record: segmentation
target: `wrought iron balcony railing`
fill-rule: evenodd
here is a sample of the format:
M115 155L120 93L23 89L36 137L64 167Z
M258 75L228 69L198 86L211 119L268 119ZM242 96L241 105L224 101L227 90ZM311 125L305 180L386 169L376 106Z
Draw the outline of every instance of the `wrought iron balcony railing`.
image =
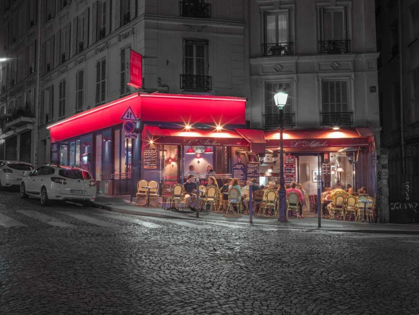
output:
M262 44L263 54L265 56L287 56L294 55L293 44L293 42L283 42L281 43L274 43Z
M184 2L180 2L180 15L183 17L205 18L211 18L211 4L205 3L196 3Z
M328 112L324 113L320 113L321 117L321 125L324 126L338 126L340 127L345 126L352 126L353 124L353 113L351 112Z
M349 40L329 40L325 41L319 41L319 53L322 54L346 54L351 53L351 41Z
M267 129L278 129L280 126L280 115L278 114L272 114L268 115L264 115L264 128ZM294 113L284 113L283 116L283 126L286 127L293 127L295 126Z
M202 91L208 91L212 90L212 77L210 76L188 75L182 74L180 76L180 88L185 90Z

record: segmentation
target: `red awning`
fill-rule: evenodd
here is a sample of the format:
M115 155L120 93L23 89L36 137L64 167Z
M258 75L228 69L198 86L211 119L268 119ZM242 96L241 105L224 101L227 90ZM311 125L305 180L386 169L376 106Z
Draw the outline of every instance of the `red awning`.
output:
M283 139L284 148L290 151L326 151L332 147L351 147L368 146L369 138L360 133L357 129L352 128L348 129L334 131L330 130L286 130L283 134ZM265 133L266 142L268 147L279 147L279 131L271 131Z
M248 141L250 142L252 152L259 154L261 153L265 153L265 149L266 145L265 135L263 130L247 129L235 129L240 135Z
M232 146L248 146L249 144L247 140L243 139L241 135L234 131L225 130L218 132L214 130L201 130L195 129L188 131L181 129L165 129L155 126L145 126L143 131L142 138L145 141L152 141L156 144L180 144L190 146L219 146L223 145Z
M246 99L236 97L189 95L165 94L156 93L150 94L138 94L136 93L131 95L91 109L62 120L48 126L51 137L51 143L53 143L121 124L124 122L121 118L130 107L136 118L144 122L163 122L178 123L179 125L192 124L206 124L210 126L221 125L245 125L245 111Z

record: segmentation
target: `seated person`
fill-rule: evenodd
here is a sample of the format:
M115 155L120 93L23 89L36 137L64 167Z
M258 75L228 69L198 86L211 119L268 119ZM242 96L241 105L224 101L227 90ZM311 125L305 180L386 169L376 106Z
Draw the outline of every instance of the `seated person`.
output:
M294 182L291 183L291 188L286 190L287 196L292 192L297 194L299 198L299 216L302 217L302 210L303 200L304 202L303 196L300 190L298 189L297 188L297 184Z
M215 186L218 191L219 186L218 188L218 183L215 177L214 176L210 176L208 179L208 184L206 185L211 186Z
M194 181L194 175L189 174L187 178L187 182L184 185L184 189L186 193L185 198L190 209L194 211L195 211L198 206L198 201L196 197L196 184Z
M343 187L339 179L333 186L333 189L343 189Z
M224 206L224 205L228 204L228 192L231 186L232 186L233 180L231 177L230 179L228 179L224 180L224 184L220 190L220 192L222 196L222 201L223 201L220 207L220 211Z

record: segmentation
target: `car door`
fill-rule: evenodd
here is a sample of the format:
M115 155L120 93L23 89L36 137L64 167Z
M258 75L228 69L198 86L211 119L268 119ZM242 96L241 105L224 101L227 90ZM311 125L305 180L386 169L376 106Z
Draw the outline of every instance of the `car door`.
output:
M41 173L45 168L43 165L42 167L40 167L31 173L27 180L26 191L29 193L33 193L37 191L36 187L37 187L39 179L39 176Z
M49 176L54 173L54 169L50 167L46 166L44 166L37 177L35 189L37 195L40 195L41 189L42 186L46 186L48 188L47 186L49 185Z

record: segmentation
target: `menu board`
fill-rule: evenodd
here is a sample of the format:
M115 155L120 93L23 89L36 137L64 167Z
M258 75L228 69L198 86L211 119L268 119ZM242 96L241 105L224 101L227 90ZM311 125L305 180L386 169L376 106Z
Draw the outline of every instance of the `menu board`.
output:
M247 166L247 179L259 179L259 163L249 163Z
M292 182L296 182L297 179L296 174L296 160L297 160L295 156L287 155L284 158L284 170L285 184L288 185L292 183Z
M157 169L157 150L155 149L146 149L143 154L144 160L144 169Z
M246 180L246 166L242 163L239 162L233 165L233 178L240 180Z

